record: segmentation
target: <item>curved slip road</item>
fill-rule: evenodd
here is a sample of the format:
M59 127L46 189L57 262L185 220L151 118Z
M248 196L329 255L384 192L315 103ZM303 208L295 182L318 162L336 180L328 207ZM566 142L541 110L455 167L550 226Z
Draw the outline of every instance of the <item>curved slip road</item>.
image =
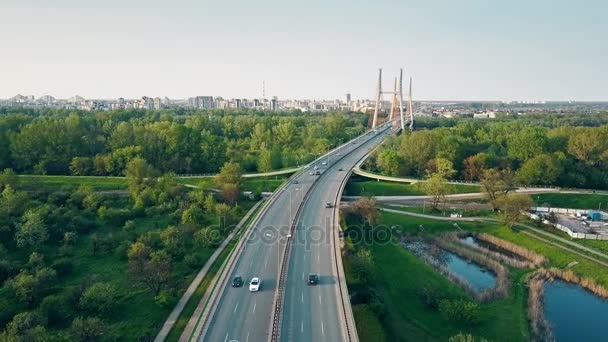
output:
M364 155L381 140L381 136L371 132L355 139L356 143L349 142L327 156L321 157L317 164L322 176L311 176L312 166L291 178L289 183L268 207L248 237L228 279L232 279L234 275L241 275L245 282L244 287L234 288L228 284L219 284L223 291L220 296L216 307L198 339L206 341L234 341L249 342L268 341L273 314L272 310L277 281L278 268L293 219L306 194L311 188L315 181L320 182L307 201L308 205L302 213L305 223L311 222L308 218L321 217L318 209L330 216L331 209L325 209L325 197L335 199L341 175L345 176L354 163ZM308 320L306 330L309 336L315 336L313 330L317 327L327 335L320 340L335 341L341 339L339 323L335 275L335 270L330 268L331 253L330 244L319 247L319 258L326 259L327 269L322 269L322 284L313 290L319 290L320 299L327 316L328 322L334 322L333 326L321 327L319 321L310 315L300 318ZM253 293L248 291L248 282L255 276L262 278L261 291ZM291 296L291 278L292 271L290 267L286 295ZM306 267L297 264L295 273L300 274L298 283L302 284L301 273ZM285 308L290 310L295 303L285 296ZM291 251L297 255L300 250L296 241ZM320 308L307 309L308 313L317 312ZM307 340L300 337L294 337L294 341ZM345 171L337 171L339 167L343 167ZM324 208L319 209L314 205L320 205ZM327 167L321 164L328 161Z

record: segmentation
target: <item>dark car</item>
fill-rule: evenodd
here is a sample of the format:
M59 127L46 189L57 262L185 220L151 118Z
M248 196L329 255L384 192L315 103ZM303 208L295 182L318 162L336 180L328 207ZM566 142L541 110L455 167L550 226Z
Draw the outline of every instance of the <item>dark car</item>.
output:
M308 280L307 281L308 285L314 285L318 284L319 278L318 274L314 273L310 273L308 276Z
M343 168L339 168L338 171L343 171Z
M241 287L243 285L243 281L241 276L240 275L236 275L233 279L232 282L232 286L235 287Z
M318 169L315 173L315 175L321 175L320 171Z
M328 208L332 208L333 206L334 205L330 202L326 202L326 203L325 207Z

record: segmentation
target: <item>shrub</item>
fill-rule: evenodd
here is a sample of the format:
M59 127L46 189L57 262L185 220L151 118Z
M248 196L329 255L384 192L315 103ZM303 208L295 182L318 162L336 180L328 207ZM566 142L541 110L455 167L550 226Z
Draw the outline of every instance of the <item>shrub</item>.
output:
M72 272L73 268L73 263L70 259L66 258L60 258L55 260L52 264L52 268L56 271L59 276L64 276L68 275Z
M457 322L461 322L467 324L475 324L479 322L479 318L480 312L478 304L474 302L465 300L464 299L452 300L445 299L440 301L439 306L439 310L446 320Z
M92 313L105 315L111 312L115 308L116 300L116 289L111 284L99 282L94 284L85 290L81 297L80 296L79 304L81 308Z
M83 318L80 317L73 320L70 331L73 341L91 342L96 341L102 341L107 331L107 327L105 323L100 319L95 317L91 317Z
M72 309L72 306L68 297L59 295L52 295L44 298L39 308L40 312L45 316L49 324L53 325L57 325L62 324L69 318L70 313Z

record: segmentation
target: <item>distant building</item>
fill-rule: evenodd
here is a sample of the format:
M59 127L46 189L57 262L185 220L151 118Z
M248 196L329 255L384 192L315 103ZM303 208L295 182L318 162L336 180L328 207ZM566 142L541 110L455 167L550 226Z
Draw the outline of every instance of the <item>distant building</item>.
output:
M215 107L214 104L214 98L211 96L197 96L188 99L188 106L194 109L210 109Z
M352 94L348 93L346 95L346 104L349 105L350 105L351 101L351 95Z
M155 97L153 100L153 103L154 109L159 110L162 108L162 102L160 98L159 97Z
M279 107L278 106L278 100L276 96L275 96L271 99L270 104L270 110L273 111L277 111Z

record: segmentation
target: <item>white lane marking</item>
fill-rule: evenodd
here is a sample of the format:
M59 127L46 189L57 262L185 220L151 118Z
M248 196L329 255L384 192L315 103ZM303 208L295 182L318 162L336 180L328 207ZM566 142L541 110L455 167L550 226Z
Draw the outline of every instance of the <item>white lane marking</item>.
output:
M237 310L239 303L237 303L235 307L233 312L235 313Z
M252 313L255 313L255 311L257 304L255 301L254 304L253 308Z
M304 303L303 292L301 295L301 302Z
M225 337L224 342L226 342L228 338L228 332Z
M305 278L304 273L302 273L302 280L306 279Z
M322 302L322 300L321 295L318 296L319 300L319 304L323 303Z
M304 331L303 327L303 323L304 323L302 319L301 324L301 330L302 334Z
M269 255L267 254L265 262L265 264L264 268L267 268L268 261L269 259Z
M248 342L249 338L249 333L248 331L246 338L246 342Z
M320 259L319 254L317 254L317 264L318 264Z
M306 254L304 254L304 262L306 259Z
M324 336L324 325L322 320L321 322L321 327L322 333Z

